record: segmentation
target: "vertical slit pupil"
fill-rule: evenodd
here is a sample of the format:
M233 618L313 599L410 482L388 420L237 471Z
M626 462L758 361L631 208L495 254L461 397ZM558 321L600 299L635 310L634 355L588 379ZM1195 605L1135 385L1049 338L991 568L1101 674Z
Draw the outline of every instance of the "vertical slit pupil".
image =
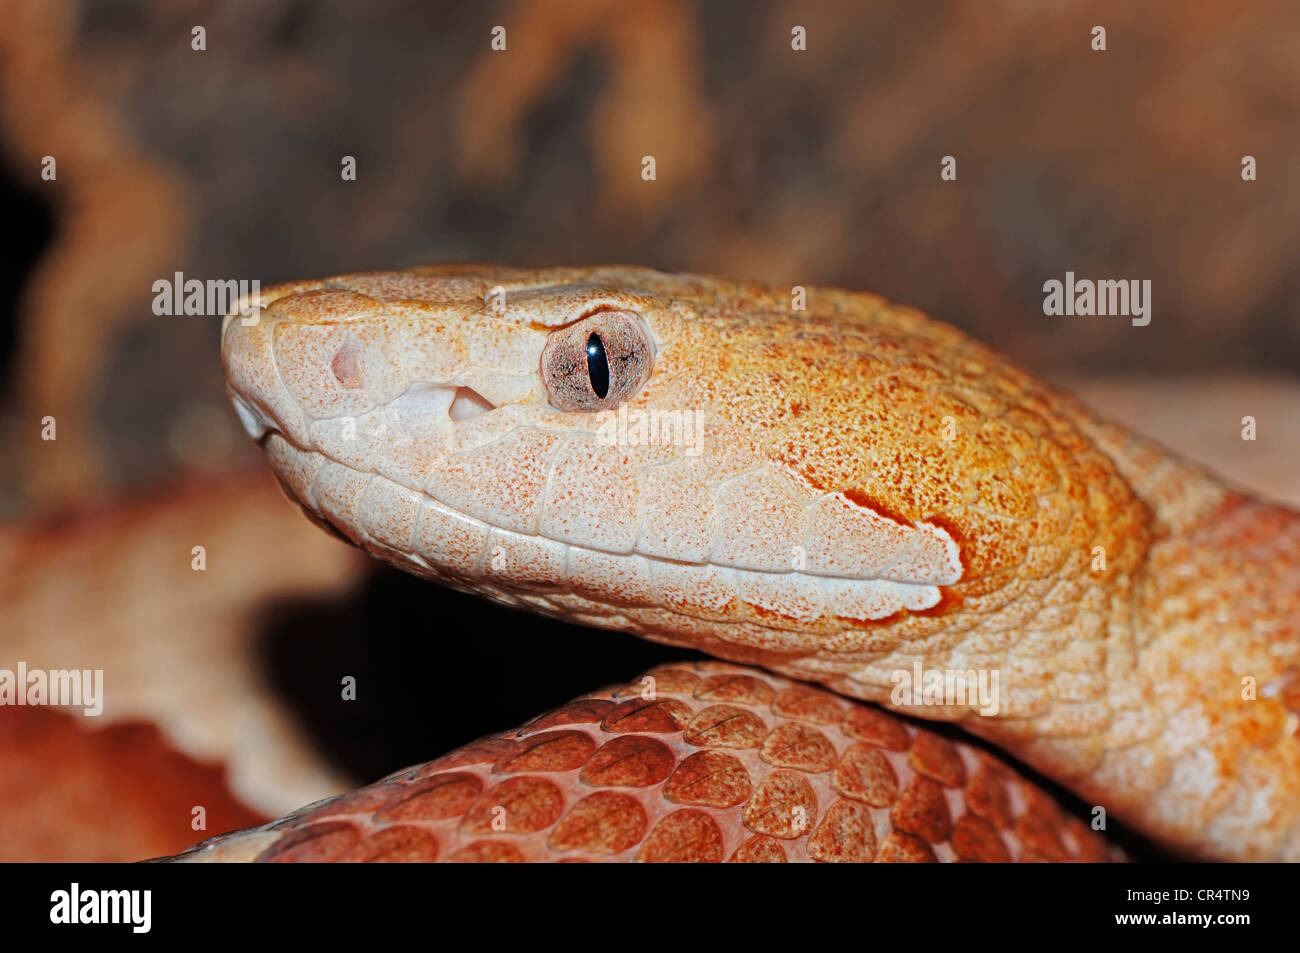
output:
M599 398L603 399L607 396L609 389L609 369L606 354L602 340L598 334L593 332L587 340L586 349L588 370L592 389Z

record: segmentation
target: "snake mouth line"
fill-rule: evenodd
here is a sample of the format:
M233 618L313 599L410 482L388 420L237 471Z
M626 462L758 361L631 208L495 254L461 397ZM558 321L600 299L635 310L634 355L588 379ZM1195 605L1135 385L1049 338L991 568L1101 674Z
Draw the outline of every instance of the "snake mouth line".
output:
M465 385L415 384L406 392L407 412L427 415L434 420L445 418L454 423L465 423L496 409L494 404L473 388ZM243 427L254 441L261 444L269 433L286 434L285 428L257 403L232 390L229 394L230 400Z

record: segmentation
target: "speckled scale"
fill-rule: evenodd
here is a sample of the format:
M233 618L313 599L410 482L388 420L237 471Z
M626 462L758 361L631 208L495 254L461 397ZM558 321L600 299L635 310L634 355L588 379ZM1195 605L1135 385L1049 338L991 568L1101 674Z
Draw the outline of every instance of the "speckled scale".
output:
M990 756L891 715L755 670L716 662L657 668L632 684L578 699L512 733L489 739L266 826L212 839L178 858L186 861L253 860L264 862L532 861L675 862L1119 860L1089 828L1067 817L1053 801ZM690 730L707 713L702 731Z

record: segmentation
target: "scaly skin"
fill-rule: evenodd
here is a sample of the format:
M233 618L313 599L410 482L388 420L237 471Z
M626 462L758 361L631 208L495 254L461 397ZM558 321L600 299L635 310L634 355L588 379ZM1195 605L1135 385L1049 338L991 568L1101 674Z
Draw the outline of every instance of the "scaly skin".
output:
M635 682L576 700L518 730L482 741L344 796L312 805L274 824L214 838L178 857L187 862L263 862L390 861L511 862L537 861L766 862L1103 861L1120 857L1084 823L1063 813L1054 801L990 755L823 690L741 666L718 662L660 667Z
M459 264L291 284L262 293L257 323L227 318L222 349L232 398L283 484L312 517L401 568L507 603L752 664L922 717L949 720L1003 748L1169 847L1194 856L1234 859L1300 859L1300 632L1300 517L1239 495L1151 444L1103 422L957 330L869 295L813 287L800 311L785 288L621 267L535 271ZM548 332L601 309L634 313L654 346L651 375L625 405L628 413L701 411L706 422L699 447L609 439L605 416L553 409L539 367ZM996 672L1001 681L996 715L969 704L907 704L892 692L915 663L927 670ZM471 388L494 409L457 422L446 411L454 387Z

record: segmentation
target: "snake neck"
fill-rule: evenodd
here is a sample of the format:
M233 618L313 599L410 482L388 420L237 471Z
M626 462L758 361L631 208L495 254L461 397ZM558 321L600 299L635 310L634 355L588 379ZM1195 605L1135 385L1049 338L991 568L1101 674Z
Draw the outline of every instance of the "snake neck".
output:
M1026 761L1062 780L1086 799L1178 850L1207 858L1300 860L1300 632L1300 514L1229 491L1195 466L1138 437L1080 414L1080 426L1106 454L1149 515L1139 558L1101 585L1108 602L1100 663L1106 686L1095 729L1081 734L1043 731L1043 726L967 719L972 731L1007 745Z

